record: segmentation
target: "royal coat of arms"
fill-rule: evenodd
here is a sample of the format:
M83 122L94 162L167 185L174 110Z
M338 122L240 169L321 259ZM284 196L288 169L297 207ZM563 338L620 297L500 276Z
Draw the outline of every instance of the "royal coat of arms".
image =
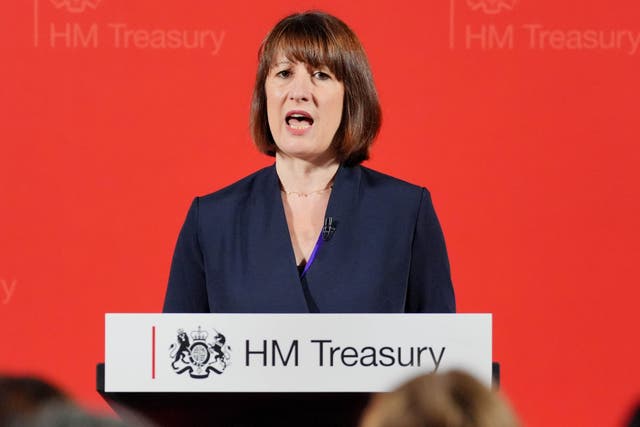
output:
M171 366L177 374L182 374L186 372L193 378L200 379L208 378L211 372L218 374L222 374L226 368L230 365L231 349L227 343L225 336L213 329L212 339L208 340L210 333L198 326L197 330L191 332L190 336L182 329L177 330L177 343L171 344L169 350L172 361Z

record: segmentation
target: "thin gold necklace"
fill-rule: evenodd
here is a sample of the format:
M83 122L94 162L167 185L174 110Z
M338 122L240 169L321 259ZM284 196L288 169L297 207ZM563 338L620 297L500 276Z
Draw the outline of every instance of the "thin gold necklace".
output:
M294 195L298 197L308 197L317 194L321 194L325 192L330 191L333 187L333 183L330 183L329 186L323 189L313 191L306 193L302 192L290 191L285 190L283 186L281 184L281 191L287 195Z

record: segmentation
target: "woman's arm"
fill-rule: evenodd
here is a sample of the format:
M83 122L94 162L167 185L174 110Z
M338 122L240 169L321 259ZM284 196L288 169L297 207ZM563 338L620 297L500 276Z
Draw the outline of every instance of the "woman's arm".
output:
M198 235L199 211L199 198L196 196L189 210L184 224L180 232L173 257L168 285L164 303L163 312L168 313L196 313L209 312L209 307L206 288L206 280L203 255L201 249Z
M441 313L454 313L456 309L454 292L451 280L449 262L443 234L433 206L429 192L423 188L412 246L412 252L408 291L405 312Z

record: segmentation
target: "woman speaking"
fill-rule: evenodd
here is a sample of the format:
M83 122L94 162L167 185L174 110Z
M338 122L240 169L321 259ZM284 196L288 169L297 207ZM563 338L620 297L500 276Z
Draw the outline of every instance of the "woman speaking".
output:
M251 132L259 151L275 158L275 163L221 190L193 201L177 241L163 312L345 313L354 312L388 313L393 312L455 312L455 302L444 238L427 190L361 166L380 127L381 112L368 61L359 40L347 25L334 17L318 11L287 16L273 28L260 47L258 67L251 109Z

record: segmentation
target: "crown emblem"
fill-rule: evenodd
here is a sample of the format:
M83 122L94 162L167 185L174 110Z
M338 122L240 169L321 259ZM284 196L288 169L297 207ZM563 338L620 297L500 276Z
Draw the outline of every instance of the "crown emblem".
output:
M201 328L199 325L197 331L192 331L191 334L191 338L195 341L206 341L209 335L209 333Z

